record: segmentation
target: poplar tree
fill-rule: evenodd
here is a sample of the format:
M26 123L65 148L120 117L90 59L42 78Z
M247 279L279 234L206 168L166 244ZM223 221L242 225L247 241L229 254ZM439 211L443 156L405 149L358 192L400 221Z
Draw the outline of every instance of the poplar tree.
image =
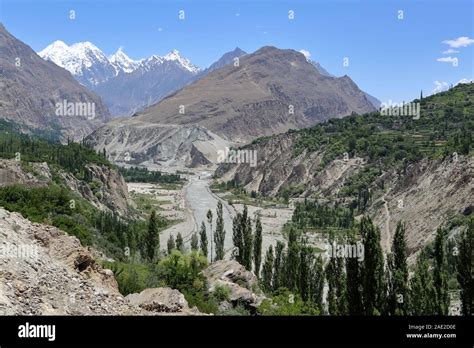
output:
M374 226L370 218L365 216L361 219L360 226L360 233L363 239L364 249L364 261L362 271L362 289L364 312L367 315L379 315L381 312L384 305L385 295L384 282L383 284L384 274L384 266L383 255L380 243L380 230Z
M273 275L272 286L273 290L278 290L279 288L284 286L284 279L283 279L285 274L284 269L284 251L285 245L282 241L277 241L276 247L275 250L275 255L273 271Z
M447 269L446 246L446 231L442 228L438 228L434 244L434 266L433 271L434 285L436 290L437 308L437 315L447 315L448 313L450 300L449 297L447 277Z
M200 246L202 254L206 257L208 256L208 243L206 227L204 221L202 221L200 232Z
M260 273L260 269L262 250L262 227L261 223L260 216L258 216L256 222L254 241L253 249L254 259L254 264L255 274L256 274L258 278Z
M222 260L224 257L224 248L225 234L223 214L223 206L221 202L219 201L217 205L217 213L216 228L214 236L214 240L216 248L216 255L215 260Z
M191 250L193 251L197 251L199 248L199 240L198 235L195 231L192 235L191 242Z
M264 263L262 269L262 285L266 292L271 292L273 288L272 286L274 257L273 252L273 247L271 244L269 248L267 251Z
M296 229L290 227L289 236L288 246L287 253L286 276L286 287L291 290L295 292L298 288L298 278L299 260L300 256L299 254L298 235Z
M303 301L307 302L310 298L311 284L311 271L310 267L311 263L311 256L309 248L306 246L302 246L300 249L300 256L299 265L300 265L298 274L299 282L298 287L299 293Z
M176 247L175 241L172 235L170 235L168 240L167 243L167 250L169 256L173 250L177 248Z
M363 315L362 290L362 265L358 258L352 257L346 259L346 278L347 300L347 308L348 314L353 315ZM348 240L352 245L356 245L356 241L355 236L351 233Z
M213 232L212 225L213 215L211 210L209 209L206 216L209 224L210 226L210 237L211 235L210 242L210 256L211 264L213 261L213 245L212 238ZM207 237L206 238L207 240Z
M321 315L324 311L323 301L324 281L325 276L324 273L324 269L323 262L321 256L317 256L312 264L311 277L311 300L318 310Z
M434 315L437 311L436 290L434 286L432 274L429 270L429 263L426 251L422 250L418 256L414 274L410 281L410 299L411 315Z
M151 213L148 225L148 228L145 241L146 247L146 256L149 262L153 262L154 258L155 258L156 250L159 250L160 246L159 236L157 223L156 218L156 211L153 210Z
M460 297L461 301L461 313L466 316L474 314L474 218L471 217L468 229L463 232L459 243L457 261L457 278L461 291Z
M184 242L182 236L180 232L178 232L176 239L176 249L184 253Z
M408 284L407 250L405 237L406 233L406 225L402 222L398 222L393 241L392 250L392 255L388 261L387 259L388 274L386 278L389 282L388 305L388 312L393 315L408 315L408 297L409 293Z
M242 214L238 213L237 214L233 219L233 237L234 253L234 257L237 262L241 264L243 264L243 253L244 255L243 245L242 224L241 225Z
M248 214L247 205L244 206L244 211L242 215L241 224L243 240L243 255L242 260L244 265L246 269L250 271L252 268L252 257L253 241L251 221L250 217Z

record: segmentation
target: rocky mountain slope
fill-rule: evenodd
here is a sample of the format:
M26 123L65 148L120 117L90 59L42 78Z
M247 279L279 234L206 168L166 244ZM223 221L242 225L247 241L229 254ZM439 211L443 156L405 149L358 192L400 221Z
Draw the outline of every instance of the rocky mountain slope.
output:
M332 78L321 75L306 59L303 54L292 50L283 50L272 47L264 47L241 58L238 67L230 65L215 71L144 111L136 117L141 121L162 124L178 124L182 125L199 124L216 133L234 141L247 141L259 136L275 134L294 128L303 128L333 117L341 117L355 112L360 113L375 110L348 75L340 78Z
M469 154L470 132L472 128L472 112L472 84L460 85L445 93L421 100L421 118L415 121L412 117L384 117L377 113L331 121L307 130L282 134L266 139L261 139L243 148L256 151L258 159L256 168L245 164L222 163L216 173L221 182L234 181L249 192L254 191L267 196L278 196L287 195L297 200L304 197L325 202L339 202L368 213L382 230L382 245L389 250L397 222L404 220L407 224L407 241L410 253L414 253L433 239L437 227L456 214L469 214L472 209L474 158ZM436 133L436 141L429 142Z
M67 171L61 170L56 174L63 180L66 187L81 196L98 209L111 211L125 216L128 213L132 203L129 197L127 187L123 178L119 173L105 166L100 166L92 163L85 166L91 175L91 179L90 183L78 179L73 175ZM27 171L24 165L20 161L5 159L0 159L0 187L17 184L22 184L28 187L44 187L53 182L53 174L47 162L31 163L31 171Z
M59 128L64 137L80 139L102 124L109 118L109 112L99 97L82 86L65 70L50 62L44 61L28 46L11 35L4 26L0 24L0 117L10 119L23 124L37 128L45 129L49 127L55 129ZM75 105L82 103L92 107L94 112L83 114L79 112L65 113L57 113L57 103L71 103Z
M163 99L163 98L181 88L191 81L197 75L198 69L189 63L189 61L179 55L179 51L174 51L163 57L153 56L148 59L141 61L137 68L129 72L119 71L117 75L100 84L92 87L105 101L114 115L125 116L129 116Z
M112 122L93 133L87 141L97 149L106 149L108 153L123 157L121 162L140 163L164 163L171 159L186 165L197 162L193 159L199 157L198 163L215 162L218 150L237 143L244 143L259 136L280 133L292 128L303 128L332 117L341 117L355 112L360 113L374 110L372 105L349 77L335 78L322 75L305 59L304 55L292 50L282 50L271 47L265 47L252 54L241 56L238 67L231 64L216 70L128 120ZM243 53L238 50L228 57L238 56ZM123 159L128 152L128 161Z
M91 251L81 245L78 239L67 235L55 227L30 222L16 213L11 213L0 207L0 315L155 315L159 314L196 315L200 312L189 307L187 302L179 291L168 288L147 289L141 294L135 294L125 297L120 294L112 271L101 267L93 257Z

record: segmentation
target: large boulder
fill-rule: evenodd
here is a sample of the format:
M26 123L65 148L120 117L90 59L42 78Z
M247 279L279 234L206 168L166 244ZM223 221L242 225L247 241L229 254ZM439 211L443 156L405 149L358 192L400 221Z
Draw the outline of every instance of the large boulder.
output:
M258 286L258 280L254 273L246 270L244 266L233 260L221 260L213 263L209 267L202 271L208 282L209 286L209 290L211 293L216 290L219 286L224 286L230 290L229 302L234 306L241 305L253 313L265 297Z
M183 295L180 291L166 287L162 288L148 288L139 293L135 293L127 295L126 298L131 305L136 306L151 312L164 313L170 313L186 315L195 314L199 314L198 310L194 308L190 309L188 303Z

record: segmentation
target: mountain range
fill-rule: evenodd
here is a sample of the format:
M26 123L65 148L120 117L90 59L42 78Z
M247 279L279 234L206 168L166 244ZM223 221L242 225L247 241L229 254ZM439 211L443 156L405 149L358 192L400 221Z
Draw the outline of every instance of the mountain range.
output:
M120 48L112 55L107 57L98 47L89 42L76 43L70 46L61 41L56 41L38 53L39 56L67 70L83 85L99 94L114 116L129 116L137 111L157 102L167 95L182 87L196 77L201 70L185 58L180 55L179 51L174 50L163 56L155 55L145 59L133 60Z
M214 71L234 62L234 58L243 57L247 53L238 47L231 51L226 53L217 61L212 64L206 69L202 69L192 64L189 59L182 57L178 50L173 50L164 56L154 55L148 58L133 60L120 47L115 54L108 56L96 46L89 42L80 42L69 46L61 41L55 41L37 54L44 59L50 61L67 70L83 85L99 94L114 116L129 116L159 102L165 97ZM317 62L309 60L323 76L336 77L329 73ZM366 93L367 98L377 109L381 102Z
M76 81L68 72L55 64L41 59L30 47L14 37L0 23L0 114L2 118L6 118L34 128L51 129L58 129L64 137L69 137L73 139L80 139L109 119L110 115L108 110L99 97ZM58 105L78 106L85 105L94 109L89 115L84 115L72 113L58 113Z
M339 78L324 75L299 52L267 46L240 57L237 64L229 64L208 73L204 76L129 119L121 119L110 123L94 132L87 140L100 151L105 148L113 160L138 164L150 161L163 164L181 163L190 166L215 162L218 149L235 144L244 144L256 138L307 127L334 117L341 117L355 113L363 113L376 110L365 95L347 75ZM235 50L231 57L243 53Z

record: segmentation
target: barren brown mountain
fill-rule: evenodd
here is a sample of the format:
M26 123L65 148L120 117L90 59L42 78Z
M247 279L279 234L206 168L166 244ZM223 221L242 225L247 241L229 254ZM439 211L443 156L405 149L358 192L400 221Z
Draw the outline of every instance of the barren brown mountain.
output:
M28 46L13 36L0 23L0 117L9 119L35 128L40 127L45 130L48 126L62 129L62 134L78 140L105 122L109 116L109 112L99 97L78 83L69 72L50 62L46 62L41 58ZM56 116L56 104L65 102L72 103L89 103L95 107L94 117L64 116Z
M374 108L354 82L347 76L339 78L324 76L299 52L266 46L253 53L240 58L239 67L231 64L212 72L207 76L184 88L141 113L137 118L145 122L186 125L198 124L230 140L239 141L247 141L259 136L275 134L294 128L303 128L333 117L341 117L353 113L373 112Z

